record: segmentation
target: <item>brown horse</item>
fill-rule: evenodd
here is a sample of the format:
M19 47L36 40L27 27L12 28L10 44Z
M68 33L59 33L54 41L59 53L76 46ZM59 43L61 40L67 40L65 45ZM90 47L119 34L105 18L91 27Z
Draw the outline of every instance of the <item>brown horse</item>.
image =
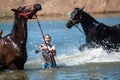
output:
M40 4L36 4L32 5L19 7L18 9L13 9L11 10L15 12L14 17L15 15L14 19L14 23L13 28L10 34L7 35L0 40L0 70L8 69L17 70L22 70L24 69L24 65L27 59L26 43L27 41L27 23L28 19L31 19L38 11L42 9Z

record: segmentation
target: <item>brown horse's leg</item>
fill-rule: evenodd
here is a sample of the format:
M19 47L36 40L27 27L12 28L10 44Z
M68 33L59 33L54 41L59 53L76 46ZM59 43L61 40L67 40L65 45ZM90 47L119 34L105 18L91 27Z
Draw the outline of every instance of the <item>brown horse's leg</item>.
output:
M24 65L21 65L20 68L22 71L24 69Z
M18 70L18 69L14 62L14 58L10 56L9 55L6 59L6 60L5 64L6 62L5 66L9 69L16 70Z
M0 64L0 71L4 70L6 68L4 64Z
M8 65L7 66L6 68L4 64L1 64L0 67L0 71L4 70L4 69L8 68L12 70L18 70L18 69L14 63L12 63Z
M16 67L15 63L9 63L11 64L7 65L9 69L14 70L18 70L17 65Z
M16 65L19 70L23 70L24 69L24 65L19 65L21 64L17 65L16 63Z

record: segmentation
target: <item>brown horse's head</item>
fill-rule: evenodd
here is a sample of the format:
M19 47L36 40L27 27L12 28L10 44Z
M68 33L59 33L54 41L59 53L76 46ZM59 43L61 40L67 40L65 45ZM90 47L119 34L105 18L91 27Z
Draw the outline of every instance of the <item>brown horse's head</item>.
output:
M41 10L42 8L40 4L33 4L35 5L23 6L22 6L17 9L12 9L12 11L13 11L21 16L26 17L24 18L30 19L35 15L37 11Z

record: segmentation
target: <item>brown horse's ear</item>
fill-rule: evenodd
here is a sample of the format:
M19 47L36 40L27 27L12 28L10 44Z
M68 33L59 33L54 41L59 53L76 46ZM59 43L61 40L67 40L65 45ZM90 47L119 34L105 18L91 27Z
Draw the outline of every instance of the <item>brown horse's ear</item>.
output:
M18 10L16 9L10 9L14 12L18 12Z

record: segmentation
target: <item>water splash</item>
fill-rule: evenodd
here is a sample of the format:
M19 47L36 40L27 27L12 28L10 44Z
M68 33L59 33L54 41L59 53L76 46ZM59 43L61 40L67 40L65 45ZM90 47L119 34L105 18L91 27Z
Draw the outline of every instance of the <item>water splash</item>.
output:
M63 65L68 66L78 65L88 63L94 63L109 62L119 62L120 60L120 52L116 52L108 53L104 50L101 48L96 48L98 49L94 48L92 49L87 49L84 51L79 53L75 53L70 55L65 55L65 54L58 56L56 60L58 61L59 65Z
M70 54L62 54L55 57L56 61L58 66L71 66L83 64L90 63L101 63L105 62L103 63L114 62L120 62L120 52L116 52L108 53L104 50L101 48L94 48L92 49L86 49L86 50L82 52L78 52L78 50L76 53ZM41 68L42 64L42 62L40 58L38 58L35 60L28 61L26 64L28 68L28 66L34 68L36 67L37 68Z

